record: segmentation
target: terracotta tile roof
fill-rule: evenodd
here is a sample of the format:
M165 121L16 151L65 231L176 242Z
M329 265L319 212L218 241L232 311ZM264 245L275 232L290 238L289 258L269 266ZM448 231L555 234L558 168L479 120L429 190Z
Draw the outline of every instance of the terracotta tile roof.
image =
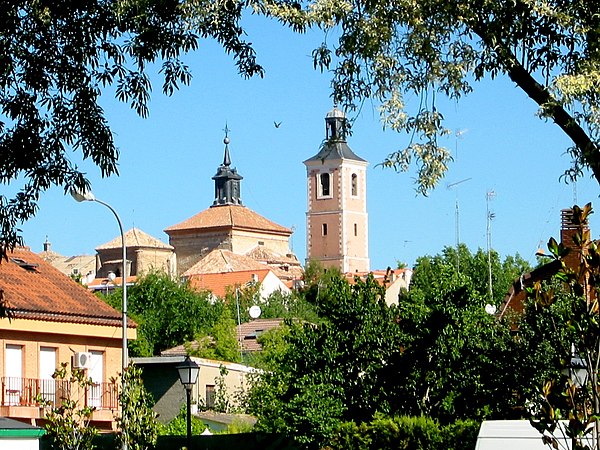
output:
M266 265L247 256L237 254L227 250L215 249L208 254L184 273L182 277L188 277L193 275L213 273L218 273L239 271L248 270L261 270L267 268Z
M137 228L133 228L124 233L126 246L129 248L135 247L154 248L173 250L173 247L153 237ZM121 236L120 235L109 242L96 247L96 250L100 250L118 248L122 248Z
M63 273L67 275L70 275L74 273L74 269L77 269L78 273L82 275L85 275L90 272L94 273L96 269L96 255L78 255L66 257L52 251L44 251L37 254L47 262L48 262Z
M241 337L242 345L242 350L246 352L260 351L262 349L260 344L257 341L258 336L264 332L280 327L285 319L279 318L275 319L256 319L242 324L237 327L237 336Z
M234 288L237 286L243 286L247 283L254 281L261 283L271 270L268 268L263 268L259 270L250 270L230 272L201 274L193 275L188 277L191 288L198 290L207 290L212 292L215 296L224 297L227 292L227 288Z
M210 229L217 229L221 228L260 231L262 232L290 236L292 233L291 229L282 226L275 223L244 206L238 205L219 205L207 209L180 223L169 227L164 230L168 235L174 232L187 230Z
M411 272L410 269L390 269L386 270L375 270L368 272L348 272L344 274L345 277L349 283L354 284L356 276L364 281L370 273L373 275L374 279L379 285L390 284L392 276L396 279L404 274Z
M263 245L257 245L251 250L246 253L246 256L258 261L264 262L268 264L279 264L300 265L300 264L297 258L294 254L282 255L268 248Z
M236 327L236 336L242 343L242 351L247 352L260 351L261 347L256 338L262 333L280 327L284 320L280 317L275 319L256 319L240 325ZM187 355L187 348L194 350L199 349L199 342L196 340L185 344L179 345L161 352L161 356L172 356Z
M188 348L193 351L197 351L199 348L199 342L196 340L191 342L184 344L179 345L172 348L161 351L161 356L178 356L182 355L184 356L188 354Z
M97 290L106 287L107 285L114 288L114 287L119 288L122 284L122 277L115 277L115 279L111 281L109 278L96 278L87 284L88 288ZM127 287L135 284L137 280L137 276L128 276L126 279Z
M0 262L0 290L4 291L4 296L14 314L16 320L20 318L56 322L64 322L81 323L97 325L119 325L121 320L121 313L111 307L91 293L84 287L65 275L34 253L24 248L16 248L13 252L8 254L8 261ZM129 326L136 326L132 321Z

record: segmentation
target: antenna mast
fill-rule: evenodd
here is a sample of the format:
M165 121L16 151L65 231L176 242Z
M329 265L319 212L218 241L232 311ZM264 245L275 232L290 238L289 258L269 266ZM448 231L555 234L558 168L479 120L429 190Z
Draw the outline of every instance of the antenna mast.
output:
M488 278L489 290L490 301L493 305L493 298L492 275L491 255L492 241L491 222L495 217L495 213L490 211L490 207L489 204L491 200L493 200L496 194L492 189L486 193L486 199L487 233L486 231L487 239L488 267L488 271L489 279Z
M460 240L460 211L458 198L458 194L456 191L455 210L455 235L456 257L456 269L459 274L460 272L459 250ZM451 189L462 183L463 183L472 179L470 176L469 178L461 180L457 182L451 183L447 185L447 189Z

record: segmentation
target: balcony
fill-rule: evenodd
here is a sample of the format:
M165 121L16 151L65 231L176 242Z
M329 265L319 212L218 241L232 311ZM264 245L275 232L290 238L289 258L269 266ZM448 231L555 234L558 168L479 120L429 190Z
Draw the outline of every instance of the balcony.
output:
M6 377L0 378L1 385L0 408L0 416L37 419L43 418L43 413L37 400L39 396L49 402L50 406L60 405L63 399L71 399L79 402L80 407L89 406L95 409L93 416L104 416L101 411L115 411L118 407L118 385L114 383L96 383L84 389L75 383L68 381L49 379L41 379Z

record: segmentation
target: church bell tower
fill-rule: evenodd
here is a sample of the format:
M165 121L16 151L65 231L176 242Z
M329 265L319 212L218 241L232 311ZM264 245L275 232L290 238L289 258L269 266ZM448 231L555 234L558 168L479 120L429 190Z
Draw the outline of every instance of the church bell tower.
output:
M240 188L243 177L237 173L237 168L231 168L231 162L229 146L228 130L226 126L226 134L224 139L225 149L223 163L218 167L217 172L212 178L215 182L215 198L212 206L229 205L242 205Z
M308 201L307 222L307 260L318 260L326 267L337 267L344 273L369 272L368 241L368 221L366 197L366 169L369 163L358 156L351 150L346 141L347 119L342 111L335 107L325 116L326 136L319 152L304 162L307 169L307 197Z

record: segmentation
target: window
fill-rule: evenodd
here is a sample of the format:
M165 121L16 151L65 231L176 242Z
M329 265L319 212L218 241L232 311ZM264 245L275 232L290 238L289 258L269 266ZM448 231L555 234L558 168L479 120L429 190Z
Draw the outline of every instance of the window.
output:
M53 405L57 404L56 391L56 381L53 377L57 365L56 362L56 349L48 347L40 347L40 366L39 370L40 386L40 393L45 400L50 401Z
M358 234L357 229L357 225L355 222L354 227L354 236L357 236Z
M318 197L327 197L331 196L331 177L329 173L321 173L319 176L319 180Z
M206 385L206 405L205 405L207 409L211 409L214 408L215 402L215 396L216 392L215 385Z
M322 235L325 236L328 234L328 228L326 223L325 223L323 224L322 225Z
M357 196L358 194L358 188L357 186L358 182L357 177L358 179L357 174L353 173L351 177L351 195L353 196Z
M23 363L22 346L8 344L5 348L5 379L3 387L4 389L3 397L6 405L19 405L23 391L22 367Z
M104 373L104 353L101 351L91 351L90 365L87 376L91 379L92 383L88 392L88 405L99 408L103 407L102 400L102 385Z

